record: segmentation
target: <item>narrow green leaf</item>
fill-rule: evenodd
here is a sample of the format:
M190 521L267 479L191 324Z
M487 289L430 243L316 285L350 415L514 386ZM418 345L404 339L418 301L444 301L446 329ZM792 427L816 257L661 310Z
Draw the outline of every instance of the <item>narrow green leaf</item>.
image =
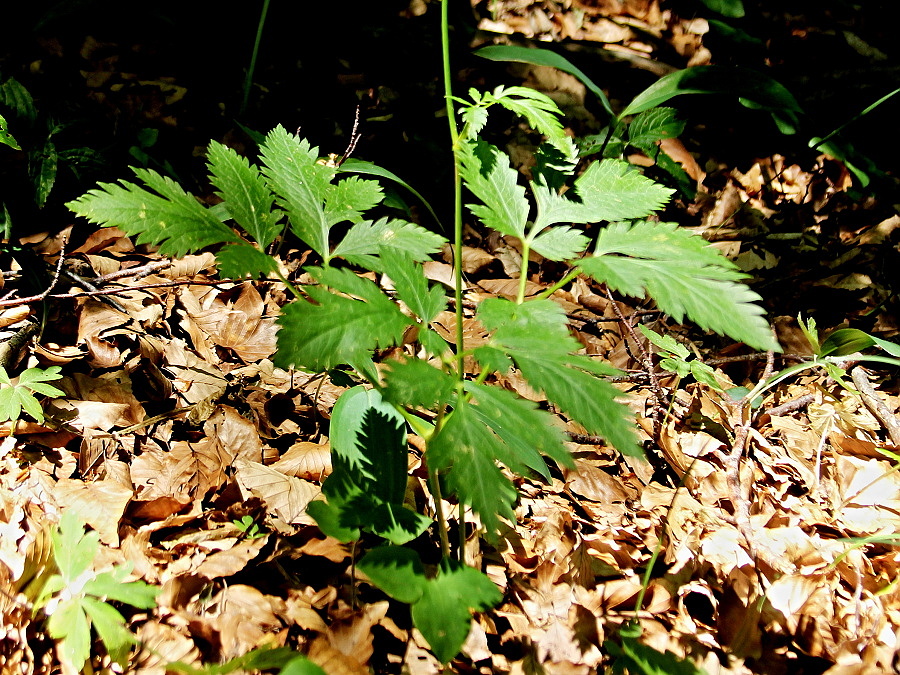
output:
M99 183L99 189L91 190L78 199L66 204L70 210L96 224L118 227L131 235L137 235L137 243L158 245L160 254L179 257L211 245L238 241L237 235L173 181L151 170L134 168L135 175L159 194L154 194L134 184L123 181L119 184Z
M597 97L604 109L611 118L615 116L612 108L604 91L579 69L561 55L546 49L522 47L509 45L493 45L476 50L475 55L494 61L510 61L557 68L576 77Z
M444 228L435 211L427 200L418 192L398 176L390 171L370 162L350 158L345 160L338 169L341 172L357 173L385 178L394 182L406 189L416 197L425 207L443 231Z
M745 14L744 8L742 0L700 0L708 9L729 18L742 18Z
M257 167L232 149L213 141L208 148L208 165L211 183L218 189L216 193L223 201L231 217L263 248L269 245L281 231L280 215L272 210L274 198Z
M59 158L55 144L47 137L42 148L29 153L29 170L34 186L36 204L40 207L44 206L55 183L59 162Z
M305 288L313 302L299 301L286 305L279 320L281 327L277 337L278 347L275 357L276 364L284 368L299 367L321 372L347 363L365 359L377 348L384 348L401 343L405 329L413 323L373 282L359 277L346 269L332 269L312 268L307 271L320 282L337 291L354 295L357 299L338 295L318 285Z
M288 133L280 124L267 135L265 144L260 148L264 166L263 173L278 196L278 202L288 213L292 228L296 235L324 259L329 259L329 228L323 204L336 169L318 163L318 149L310 147L309 141Z
M509 166L509 157L494 146L478 139L460 145L459 157L461 164L461 174L467 188L484 203L469 205L470 210L489 228L496 230L502 234L524 238L529 209L524 187L518 184L518 173Z
M426 583L425 570L418 554L413 550L397 546L383 546L370 550L356 565L379 588L392 598L408 604L414 603L422 597Z
M845 328L836 330L829 334L822 344L818 356L844 356L858 352L868 348L876 344L874 338L863 331L856 329Z
M124 582L130 570L126 567L118 567L111 571L101 573L84 584L85 592L89 593L100 598L105 598L143 609L149 609L156 606L156 598L161 589L159 587L139 581Z
M458 654L470 630L472 610L485 611L502 601L502 594L486 575L477 570L446 559L441 564L439 574L425 584L423 595L412 607L413 622L427 640L435 656L443 663L447 663Z
M280 675L327 675L325 670L311 661L306 657L302 655L297 655L286 664L280 671Z
M742 98L766 109L794 113L803 112L791 93L779 83L762 72L753 69L728 66L698 66L674 72L663 77L638 95L620 115L620 119L658 106L676 96L684 94L726 94Z
M34 122L37 116L37 110L35 106L33 98L26 88L15 79L10 77L0 84L0 103L11 109L18 118L23 119L29 122Z

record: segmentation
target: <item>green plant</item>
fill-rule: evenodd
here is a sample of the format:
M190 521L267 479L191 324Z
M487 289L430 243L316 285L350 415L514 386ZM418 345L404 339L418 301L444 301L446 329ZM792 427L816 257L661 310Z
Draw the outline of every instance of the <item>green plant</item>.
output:
M266 533L261 530L253 517L249 515L244 515L238 520L232 521L236 528L242 532L249 539L256 539L266 536Z
M556 105L543 94L521 87L502 87L461 100L450 92L447 2L441 4L445 81L455 170L454 243L456 338L448 343L432 325L449 301L442 288L430 285L420 264L440 248L443 238L409 222L389 218L367 219L365 213L379 204L383 195L376 181L340 176L338 169L319 160L317 148L277 126L261 146L261 169L214 141L208 151L210 178L222 203L208 210L171 180L147 169L133 169L140 183L103 184L68 205L76 213L98 224L118 226L173 257L215 245L221 275L236 278L277 275L297 299L283 308L275 361L279 366L321 372L349 366L359 386L349 389L336 403L330 424L335 472L323 483L324 500L308 507L323 531L343 541L355 541L365 529L389 542L366 553L358 567L389 595L412 606L413 620L444 663L456 656L469 630L470 610L487 610L502 598L493 582L452 553L443 499L457 501L461 529L469 507L489 539L496 539L504 520L512 520L517 491L503 467L517 475L551 475L544 457L572 467L564 436L548 411L490 382L493 375L517 368L532 386L591 433L601 435L624 454L641 455L633 425L616 389L604 379L618 371L582 353L568 329L566 315L550 296L582 274L631 297L651 294L664 312L760 348L777 350L778 345L737 268L702 240L670 224L645 219L666 203L672 191L649 180L624 161L607 159L590 163L579 173L576 146L564 131ZM461 263L463 182L477 201L468 208L487 227L520 240L525 262L531 251L570 267L563 279L534 298L526 299L527 264L523 265L515 298L480 301L475 315L490 337L475 348L464 343ZM537 151L528 194L504 152L477 137L497 105L523 116L548 142ZM406 505L406 428L423 437L433 507L430 516ZM313 251L319 262L304 269L311 283L297 289L266 252L287 227ZM415 550L402 546L434 526L443 557L435 569L426 567ZM351 267L389 276L395 293L390 295ZM376 351L405 345L404 355L376 365ZM580 224L607 222L591 242ZM478 365L476 377L465 375L469 359ZM343 237L335 237L335 225L350 223Z
M58 572L49 576L35 605L35 611L41 611L45 615L48 635L58 641L58 654L61 661L75 671L81 670L91 655L91 627L96 632L112 661L127 667L130 648L136 642L122 615L109 601L121 602L142 609L149 609L155 606L159 589L140 581L125 581L130 571L130 567L118 566L106 571L98 571L93 568L100 550L99 537L95 531L85 532L84 524L74 512L70 510L63 514L58 525L51 531L52 551Z
M678 342L671 336L663 336L640 324L639 328L646 338L659 349L658 353L662 357L658 365L662 368L677 375L679 380L691 375L698 382L703 383L716 390L723 389L715 377L715 371L709 366L696 359L688 360L690 353L686 347Z
M0 421L17 421L23 410L38 422L43 422L44 418L42 408L33 394L37 393L47 396L60 397L65 395L63 391L47 383L61 378L59 366L52 366L44 370L37 368L29 368L24 371L16 378L10 378L4 367L0 366Z

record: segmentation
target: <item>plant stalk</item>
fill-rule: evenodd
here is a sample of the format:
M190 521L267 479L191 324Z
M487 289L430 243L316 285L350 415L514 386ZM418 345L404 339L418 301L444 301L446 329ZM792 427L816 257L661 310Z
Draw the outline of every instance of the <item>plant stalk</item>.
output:
M256 63L269 6L270 0L263 0L263 5L258 25L250 62L244 84L242 101L239 110L239 116L243 116L248 106L250 90L252 86L253 78L255 73Z

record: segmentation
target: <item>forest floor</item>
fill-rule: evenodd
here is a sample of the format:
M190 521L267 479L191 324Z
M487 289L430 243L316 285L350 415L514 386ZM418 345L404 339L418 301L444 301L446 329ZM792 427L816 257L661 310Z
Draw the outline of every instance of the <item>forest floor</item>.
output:
M505 593L496 610L475 616L463 653L442 672L584 674L608 669L618 628L636 617L646 645L690 660L710 674L896 673L900 636L900 455L897 367L855 365L840 383L822 369L806 369L771 389L755 410L745 439L735 432L734 404L726 394L653 368L666 400L658 402L645 359L621 316L675 338L714 370L723 387L753 387L761 378L814 356L797 316L815 319L822 338L837 327L854 327L886 340L898 340L896 176L882 175L883 192L864 191L843 162L760 128L771 123L764 113L722 103L714 116L695 101L689 130L673 150L696 185L696 196L681 195L663 216L701 234L747 272L771 319L785 352L761 355L656 314L651 303L615 298L582 279L556 295L586 353L605 360L628 375L618 384L636 417L649 462L623 457L563 417L577 469L555 472L552 481L518 479L517 519L496 547L470 531L465 551ZM21 237L55 284L38 300L20 277L7 273L0 315L4 348L47 311L41 335L3 357L10 368L61 366L63 397L44 401L45 421L0 424L0 577L5 588L0 662L3 672L60 673L53 642L31 613L27 582L51 564L47 527L63 510L74 510L100 537L99 566L129 564L135 577L162 588L155 608L126 615L139 643L128 672L161 675L173 660L195 666L224 662L259 647L287 645L305 653L329 673L439 673L442 669L410 622L408 606L390 600L355 574L356 548L323 536L304 509L330 471L328 415L342 388L327 378L273 367L277 316L287 297L280 283L221 280L212 253L168 261L115 229L66 225ZM614 107L674 68L730 61L727 48L718 60L706 19L678 14L655 0L543 2L477 2L473 44L560 41L570 55L597 55L630 74L608 90ZM757 15L779 27L781 76L805 104L828 108L819 121L822 136L886 92L866 80L873 64L896 77L880 28L862 17ZM509 294L517 243L469 228L465 260L469 299ZM573 77L523 65L503 74L547 93L565 107L581 134L598 126L589 93ZM822 53L841 60L830 39L844 48L847 94L817 101L814 94L831 86L793 58L793 50L812 60L813 37L823 38ZM97 68L83 74L94 99L115 107L124 99L109 83L129 81L87 41L81 56ZM180 83L160 80L144 84L142 113L164 118ZM418 450L410 445L410 490L422 505L430 499ZM871 134L855 141L883 170L893 157ZM538 262L529 283L530 294L557 282L560 270ZM296 242L282 252L288 270L296 273L308 253ZM406 21L437 9L418 0L408 7ZM435 279L449 270L449 257L430 264ZM505 134L512 153L521 140L515 128ZM61 270L89 279L93 289L75 282ZM534 395L511 374L509 387ZM641 594L644 574L652 563L649 587Z

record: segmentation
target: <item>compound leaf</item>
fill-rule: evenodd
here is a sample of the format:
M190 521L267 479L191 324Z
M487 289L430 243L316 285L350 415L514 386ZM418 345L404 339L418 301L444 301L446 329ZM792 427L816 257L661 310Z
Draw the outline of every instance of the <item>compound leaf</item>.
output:
M228 244L222 247L216 254L220 273L223 277L235 279L250 276L255 278L277 272L277 262L274 258L247 242L240 242L233 244Z
M638 115L633 119L628 127L629 142L635 146L643 149L648 145L667 138L675 138L683 132L685 123L677 118L677 110L667 107L658 107L644 112Z
M89 617L94 628L104 645L111 660L121 665L127 665L130 649L137 641L127 628L124 617L118 610L106 603L90 597L84 597L81 601L83 609Z
M416 265L408 254L404 251L384 246L380 256L387 272L397 291L399 297L409 308L418 317L426 324L430 322L442 311L446 308L446 297L442 289L437 286L430 287L421 267Z
M308 245L325 260L329 258L329 236L330 226L325 214L324 201L336 169L318 163L318 149L310 147L309 141L288 133L280 124L268 134L260 152L264 166L263 173L278 197L278 204L287 211L293 231Z
M546 136L549 143L555 147L569 159L575 159L577 152L573 141L566 133L560 119L562 113L556 103L547 95L530 88L518 86L509 87L499 86L491 93L485 95L485 101L491 103L495 102L515 113L526 118L532 128Z
M654 298L661 310L680 321L686 316L702 328L726 335L758 349L781 351L758 304L759 296L740 281L744 276L735 266L701 238L678 228L677 224L641 222L632 226L620 223L609 226L599 234L595 255L578 261L578 265L593 278L624 294L641 297L646 293Z
M393 360L388 362L384 375L385 387L382 393L385 399L395 404L433 411L448 401L453 391L456 381L454 377L420 359L409 359L404 361Z
M461 175L468 189L483 203L468 205L473 214L484 222L486 226L503 234L524 238L529 209L524 187L518 184L518 173L509 165L509 157L494 146L481 140L467 142L461 145L459 153Z
M378 205L383 199L383 192L381 187L376 181L363 179L353 176L344 179L335 184L329 186L325 196L325 216L329 226L344 221L356 222L362 221L362 213Z
M238 155L234 150L216 142L211 142L208 151L208 165L211 183L218 189L216 194L221 198L228 212L238 225L242 228L263 248L269 245L282 230L279 222L281 214L272 211L274 197L256 166L250 164L248 160Z
M376 586L396 600L410 604L414 603L422 597L427 582L424 567L417 553L413 550L397 546L383 546L371 550L357 563L358 569L368 576Z
M417 261L427 260L431 254L437 252L446 239L410 222L397 219L382 218L377 221L362 221L354 224L333 251L331 257L340 257L354 264L376 271L388 271L376 255L387 248L404 252Z
M158 245L160 254L177 257L199 250L207 246L240 240L236 234L172 180L148 169L132 168L136 176L158 194L152 193L132 183L120 180L120 184L99 183L99 189L90 190L79 199L66 203L70 210L96 224L118 227L130 235L137 235L137 243Z

